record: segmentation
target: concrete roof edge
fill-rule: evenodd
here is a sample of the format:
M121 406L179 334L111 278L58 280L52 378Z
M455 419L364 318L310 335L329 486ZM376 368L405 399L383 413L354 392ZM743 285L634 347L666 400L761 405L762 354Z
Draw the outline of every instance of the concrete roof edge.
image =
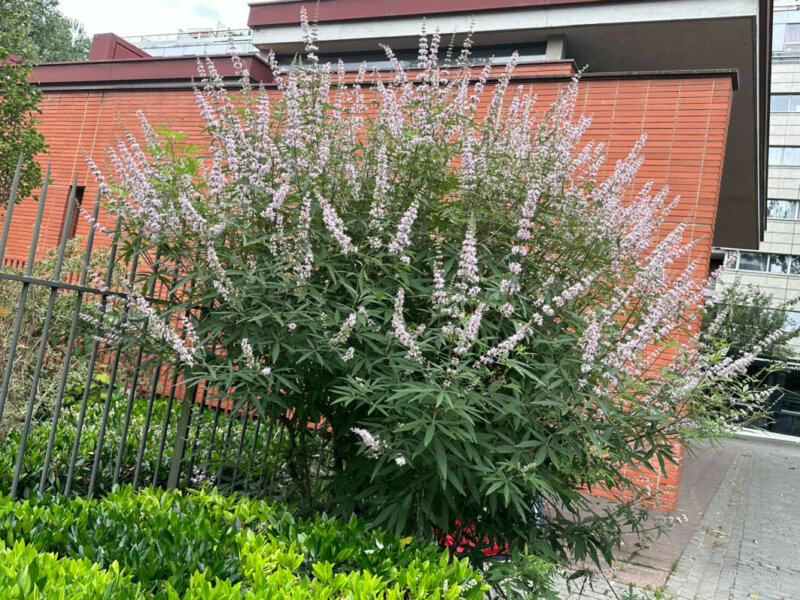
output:
M197 59L209 58L223 78L238 78L232 63L230 54L208 56L154 57L56 63L45 63L35 66L29 82L41 86L59 84L75 87L85 84L93 84L129 82L153 82L176 81L190 82L200 77L197 68ZM251 83L267 83L272 81L272 72L267 63L257 54L240 55L248 70Z

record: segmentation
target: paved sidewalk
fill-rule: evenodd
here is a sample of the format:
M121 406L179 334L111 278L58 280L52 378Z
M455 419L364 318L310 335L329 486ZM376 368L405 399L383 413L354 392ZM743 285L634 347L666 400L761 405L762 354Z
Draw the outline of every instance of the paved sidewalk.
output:
M701 448L686 460L676 515L685 514L689 519L689 525L678 526L651 545L626 557L611 590L601 577L595 580L593 589L584 589L583 595L562 593L563 600L601 600L622 598L628 589L628 583L635 583L641 598L652 598L654 594L643 590L660 588L665 599L685 600L800 600L800 444L751 438L726 440L717 448Z
M667 591L680 600L726 600L756 598L760 600L797 600L800 596L800 445L752 439L726 441L726 446L735 449L737 453L722 484L713 499L679 562L677 569L667 582Z

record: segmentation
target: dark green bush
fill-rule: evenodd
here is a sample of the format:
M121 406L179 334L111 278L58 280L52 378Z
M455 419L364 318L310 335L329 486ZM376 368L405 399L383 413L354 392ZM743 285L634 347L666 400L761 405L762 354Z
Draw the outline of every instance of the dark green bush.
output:
M64 493L79 416L81 393L76 393L67 399L60 416L53 447L47 490ZM76 459L72 493L79 495L87 493L99 432L105 396L105 387L99 387L90 394ZM122 394L116 394L111 404L96 484L95 493L103 494L110 490L113 484L116 456L122 436L126 399ZM20 476L19 495L25 496L38 487L44 463L51 423L49 416L32 427L28 437ZM123 453L123 466L119 481L125 483L132 481L140 438L140 431L146 411L146 401L136 401L131 417L131 422ZM140 478L144 484L150 484L156 467L161 425L166 415L166 402L159 399L154 405L150 432L143 456ZM21 435L19 431L12 431L0 449L0 492L9 493ZM161 464L159 468L158 481L165 479L168 465ZM170 433L169 443L175 435Z
M274 434L267 445L266 427L261 428L259 438L255 440L255 427L251 419L242 443L244 458L235 466L242 424L241 415L234 415L233 434L227 440L226 429L230 416L223 412L217 418L214 409L201 410L196 406L195 414L190 429L191 434L184 458L183 483L198 487L202 482L209 482L227 490L233 484L232 477L235 469L237 489L255 491L256 483L273 481L280 482L284 476L281 472L290 452L289 441ZM138 482L140 486L166 483L180 405L178 401L173 403L164 442L164 456L158 460L163 424L167 420L168 398L157 397L154 402L142 458ZM47 480L46 491L64 493L69 469L69 463L77 430L82 390L76 387L67 397L59 418ZM106 384L98 383L89 396L76 461L71 495L87 495L107 391ZM122 440L128 396L118 391L112 397L94 492L98 496L108 493L113 488L117 454ZM32 427L28 436L17 495L25 497L38 488L44 464L52 417L48 414ZM132 484L147 411L147 399L136 397L133 404L117 484ZM0 493L9 494L21 436L20 431L12 431L0 448ZM194 473L187 473L190 462ZM199 432L198 440L194 441L194 432Z

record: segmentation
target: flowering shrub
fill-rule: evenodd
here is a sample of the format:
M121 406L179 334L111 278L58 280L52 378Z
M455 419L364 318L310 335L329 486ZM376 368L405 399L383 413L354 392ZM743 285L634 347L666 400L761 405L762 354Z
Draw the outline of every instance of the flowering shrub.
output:
M729 398L728 378L746 365L704 342L699 333L706 265L690 260L693 242L685 239L686 222L672 228L666 219L678 201L649 184L630 190L643 156L644 137L617 166L605 166L603 145L581 141L591 119L573 112L579 83L569 84L549 111L535 109L531 93L510 87L516 55L495 81L490 65L480 70L469 64L469 40L458 57L440 66L439 34L421 38L418 69L408 73L388 48L391 76L351 74L319 62L311 29L305 24L307 55L285 73L272 61L278 91L226 92L211 63L200 65L205 87L195 94L211 140L211 159L203 160L173 134L157 135L142 116L146 151L132 137L109 152L117 174L106 190L128 254L157 254L189 284L167 309L135 299L124 324L130 336L148 332L183 362L190 378L203 379L287 426L295 498L307 506L365 515L376 524L425 537L433 530L447 533L481 564L481 547L498 542L515 554L525 544L526 563L541 574L528 549L550 560L610 558L624 525L639 527L637 504L648 491L632 485L632 471L672 460L675 442L716 428L714 407ZM311 493L314 463L309 460L309 424L323 421L332 435L334 472L321 499ZM594 513L580 492L597 488L629 491L629 500ZM170 330L180 309L194 316ZM488 96L488 108L479 116L478 103Z

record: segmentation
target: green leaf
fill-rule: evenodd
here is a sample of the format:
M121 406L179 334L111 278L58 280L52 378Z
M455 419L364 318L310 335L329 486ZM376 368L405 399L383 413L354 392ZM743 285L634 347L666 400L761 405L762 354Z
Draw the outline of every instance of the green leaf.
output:
M435 431L435 423L430 423L427 428L426 431L423 442L423 447L428 447L433 439Z
M443 446L439 440L435 440L433 443L433 450L443 490L446 486L448 467L447 458Z
M533 462L534 466L538 466L542 464L547 457L548 449L548 445L542 445L537 451L534 458Z

